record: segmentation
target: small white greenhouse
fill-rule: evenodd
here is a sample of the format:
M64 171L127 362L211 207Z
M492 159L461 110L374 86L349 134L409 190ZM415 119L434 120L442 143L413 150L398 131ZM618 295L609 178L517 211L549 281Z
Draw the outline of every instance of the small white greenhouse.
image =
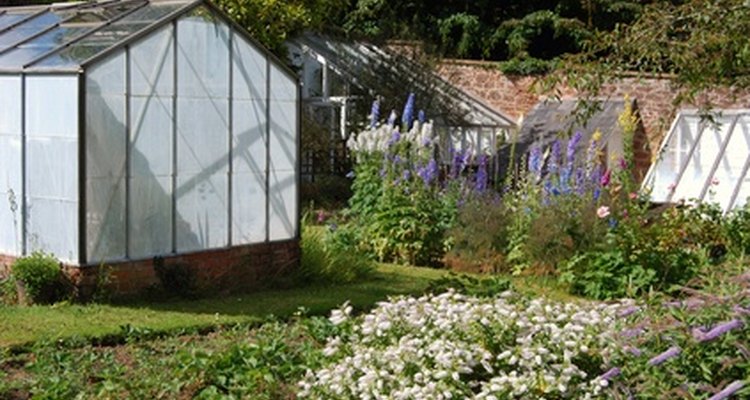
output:
M39 250L53 254L67 265L80 266L144 260L247 246L299 242L298 186L299 116L299 86L295 75L210 2L201 0L123 0L56 4L51 6L0 8L0 255L10 259Z

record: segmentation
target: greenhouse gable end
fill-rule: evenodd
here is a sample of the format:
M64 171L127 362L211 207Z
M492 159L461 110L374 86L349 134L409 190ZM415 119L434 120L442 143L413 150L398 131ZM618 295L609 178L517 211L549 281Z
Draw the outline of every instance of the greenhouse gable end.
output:
M123 0L0 9L0 268L18 257L37 251L49 252L62 261L74 281L84 289L94 284L99 266L110 265L118 292L133 292L157 283L154 264L178 264L194 271L201 284L215 286L249 286L294 267L299 260L299 85L294 74L207 0Z

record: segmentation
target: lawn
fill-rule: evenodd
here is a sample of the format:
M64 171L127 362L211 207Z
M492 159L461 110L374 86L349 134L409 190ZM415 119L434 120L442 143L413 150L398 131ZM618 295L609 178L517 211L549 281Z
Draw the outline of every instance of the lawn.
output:
M425 268L408 267L380 264L372 278L363 282L334 286L314 286L284 290L265 290L247 294L203 299L191 301L183 300L150 303L138 302L112 305L92 304L88 305L60 304L52 306L12 307L0 307L0 347L18 346L42 340L52 340L72 338L104 338L121 334L125 329L167 332L241 323L250 324L264 320L270 315L286 318L303 306L311 314L322 314L348 300L354 307L367 308L391 295L422 293L431 281L445 275L445 271Z

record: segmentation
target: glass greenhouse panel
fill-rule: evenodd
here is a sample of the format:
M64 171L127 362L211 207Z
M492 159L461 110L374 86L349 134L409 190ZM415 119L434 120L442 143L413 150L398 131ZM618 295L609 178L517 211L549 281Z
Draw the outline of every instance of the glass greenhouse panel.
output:
M22 214L21 205L22 187L21 108L22 103L21 94L21 76L0 76L0 252L12 255L20 255L22 251Z
M53 13L47 12L28 20L0 34L0 48L6 48L30 37L45 29L49 28L60 22L61 17ZM25 14L24 18L28 16Z
M27 149L26 172L28 230L26 238L28 251L41 250L51 252L63 261L78 262L78 139L78 76L47 76L27 76L26 81L25 122L27 138Z
M94 262L126 258L126 156L127 152L126 107L126 56L121 52L91 69L87 75L86 88L86 102L87 106L86 119L86 219L87 261Z
M266 179L265 174L260 174L234 171L232 177L232 231L233 245L259 243L265 241L266 237L266 193L265 189Z
M198 250L226 246L228 237L228 181L228 144L229 137L227 121L228 103L226 99L204 98L186 98L178 97L177 113L178 129L177 158L177 172L178 180L176 195L178 224L177 233L178 250ZM187 224L180 227L180 220Z
M226 171L212 174L208 171L198 174L182 173L178 175L176 197L177 195L176 231L177 251L192 251L223 247L228 244L228 229L227 176Z
M177 26L178 48L177 56L178 68L178 88L180 97L219 98L228 99L229 69L229 37L230 31L227 25L219 21L206 7L198 7L186 16L178 20Z
M251 172L259 174L265 173L267 156L266 133L267 122L265 101L245 100L234 100L232 104L233 150L233 170L237 172Z
M233 34L233 98L240 100L261 100L265 101L267 97L267 58L254 47L238 34Z
M727 137L726 148L717 161L718 163L715 171L709 182L709 188L707 194L708 201L717 202L723 210L728 210L731 206L731 201L735 190L741 182L744 165L750 153L750 115L741 115L734 124L731 135Z
M173 47L174 43L172 25L154 33L131 47L130 53L131 91L132 96L149 96L170 97L174 92L173 78L174 66Z
M296 172L271 171L270 175L269 194L270 211L269 214L270 219L269 224L269 240L273 241L290 239L294 237L297 229L297 186Z
M666 138L661 150L661 156L652 166L643 188L650 190L652 201L659 202L674 202L693 199L718 204L724 212L743 205L750 192L746 183L750 145L750 116L747 112L731 110L717 113L710 119L704 119L696 112L681 112Z
M130 248L129 255L133 258L144 258L172 252L172 236L173 152L173 102L171 97L147 96L130 98L131 106L130 195L130 219L129 228ZM166 91L171 91L171 87L164 87Z

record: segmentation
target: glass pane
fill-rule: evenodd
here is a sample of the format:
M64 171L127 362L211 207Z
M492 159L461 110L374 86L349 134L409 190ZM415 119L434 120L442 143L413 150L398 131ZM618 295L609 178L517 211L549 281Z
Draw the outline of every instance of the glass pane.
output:
M26 82L26 132L28 136L60 136L72 138L77 138L78 134L77 120L78 116L78 101L77 97L78 85L78 79L74 76L50 76L28 76ZM50 96L49 93L55 93L55 96Z
M35 67L43 67L47 68L56 67L60 68L67 67L73 67L78 65L82 62L100 53L110 47L110 45L85 45L80 42L76 42L75 44L59 52L53 54L32 65Z
M750 115L745 114L740 116L729 140L726 150L722 156L716 171L712 179L712 184L708 194L709 200L718 202L722 209L726 212L735 189L740 182L740 176L750 153ZM738 200L743 200L742 204L744 204L744 198L740 199L738 195ZM738 206L736 201L734 207Z
M172 101L171 97L131 97L131 152L130 215L130 258L143 258L172 253L172 194L173 134Z
M266 118L265 101L249 100L233 100L233 167L234 171L243 172L250 172L262 174L266 171Z
M15 255L21 255L22 247L21 238L22 215L21 211L22 179L21 146L21 78L17 76L0 76L0 253Z
M67 42L79 35L89 30L89 28L56 28L22 45L0 56L0 67L21 67L38 57Z
M25 119L27 138L27 149L26 170L28 230L27 243L29 251L40 250L51 252L64 261L78 262L78 127L77 121L78 111L78 77L51 76L27 76L26 81L26 112Z
M266 204L265 181L265 174L260 174L234 171L232 178L232 229L233 245L256 243L265 241L266 233Z
M229 28L212 14L205 7L199 7L187 16L180 19L177 24L178 66L178 91L180 96L197 97L228 98L229 74Z
M61 16L47 12L22 23L19 25L1 34L0 35L0 48L6 48L11 45L16 43L21 40L29 37L43 30L52 26L61 21ZM25 18L28 15L24 15Z
M272 171L270 176L269 195L270 206L269 237L270 241L290 239L295 236L297 221L297 204L296 173L292 172L284 172Z
M171 25L166 28L154 33L131 47L130 55L131 63L131 93L135 96L170 96L174 93L173 84L173 72L174 68L173 59L173 40L172 29Z
M228 244L228 227L227 176L226 171L210 174L210 170L200 174L181 173L178 177L178 188L176 193L177 209L176 234L178 251L190 251L223 247Z
M146 176L137 175L130 178L130 245L129 254L132 259L145 258L172 253L172 177Z
M125 54L121 53L92 68L87 76L86 88L87 104L86 122L87 214L86 212L88 262L99 262L125 258L125 211L126 151L127 139L125 115Z
M267 84L266 70L267 62L266 57L240 35L233 33L233 97L236 99L259 99L266 100Z
M697 134L693 136L687 135L683 135L683 141L689 141L693 143L685 143L684 147L694 144L694 148L693 153L687 161L687 167L675 190L675 194L672 200L674 201L694 199L703 200L698 199L705 184L708 180L711 169L715 161L719 154L723 138L727 137L729 124L726 118L717 119L718 125L708 121L704 121L699 124L699 129L704 129L702 134L699 139Z
M698 127L700 119L694 116L683 115L677 118L679 118L672 131L668 133L666 144L662 147L662 152L655 163L650 180L645 187L651 188L651 197L652 201L659 203L667 201L676 187L676 179L682 165L693 144L694 138L698 131Z
M272 100L270 106L270 158L271 169L277 171L295 171L297 156L297 118L296 87L295 83L275 67L271 67L271 96Z
M29 14L22 14L14 13L12 14L6 13L1 15L0 16L0 30L1 30L25 18Z

